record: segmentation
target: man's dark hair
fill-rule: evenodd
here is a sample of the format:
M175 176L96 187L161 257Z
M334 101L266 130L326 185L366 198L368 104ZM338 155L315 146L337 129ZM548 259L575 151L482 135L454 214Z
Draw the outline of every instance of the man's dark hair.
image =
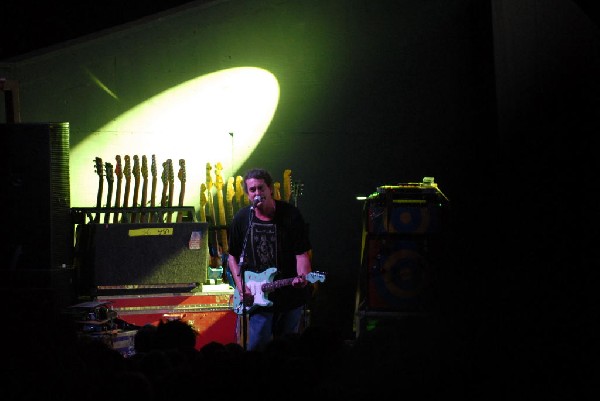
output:
M273 180L270 174L267 170L258 168L253 169L249 170L245 173L242 184L243 186L243 190L247 195L248 191L246 180L254 178L255 179L260 179L264 180L268 187L271 189L273 188Z

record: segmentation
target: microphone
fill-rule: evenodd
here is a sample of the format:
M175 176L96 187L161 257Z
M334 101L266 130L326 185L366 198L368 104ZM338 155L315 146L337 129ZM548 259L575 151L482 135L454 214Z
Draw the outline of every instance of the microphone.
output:
M264 198L259 195L258 195L253 198L253 203L252 208L254 209L258 204L259 203L265 200L265 198Z

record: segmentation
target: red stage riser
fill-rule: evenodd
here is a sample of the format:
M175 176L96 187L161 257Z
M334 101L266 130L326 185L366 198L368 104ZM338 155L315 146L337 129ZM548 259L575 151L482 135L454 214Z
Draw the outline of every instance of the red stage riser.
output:
M236 326L237 316L231 307L232 293L206 294L193 294L142 295L132 296L104 296L98 301L109 302L109 306L117 312L118 317L128 323L138 326L149 324L156 326L162 321L180 319L189 323L198 333L196 344L196 350L213 341L225 344L237 341L235 330Z
M168 313L147 313L125 314L119 313L119 317L128 323L140 326L150 324L157 326L161 320L166 321L179 318L189 323L198 333L196 341L196 349L200 349L203 346L213 341L219 342L225 344L236 341L235 331L237 315L231 309L224 311L190 312Z

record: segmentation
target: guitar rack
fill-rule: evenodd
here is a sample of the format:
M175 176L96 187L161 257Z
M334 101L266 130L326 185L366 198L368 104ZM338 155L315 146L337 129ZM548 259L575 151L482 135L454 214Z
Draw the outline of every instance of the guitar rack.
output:
M119 223L173 223L173 221L166 221L165 218L174 214L183 213L184 221L197 222L194 206L180 206L164 207L160 207L130 207L126 208L122 207L79 207L71 208L71 219L73 225L84 224L91 222L101 223L105 222L105 217L110 220L111 215L120 216ZM139 219L142 215L146 216L145 222Z

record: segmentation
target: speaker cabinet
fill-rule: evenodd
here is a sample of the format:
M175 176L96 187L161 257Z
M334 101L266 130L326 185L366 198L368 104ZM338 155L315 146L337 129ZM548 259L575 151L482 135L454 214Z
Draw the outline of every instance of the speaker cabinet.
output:
M369 239L367 246L367 281L366 290L367 304L370 309L402 311L418 311L424 306L431 281L431 268L427 252L427 243L423 240L412 240L388 237L387 238Z
M129 293L133 291L149 292L190 291L200 291L207 280L208 254L208 223L182 222L169 224L161 223L127 224L98 224L92 223L78 226L75 258L76 264L78 292L82 295Z
M412 312L422 313L430 308L432 299L432 286L435 281L435 271L440 252L440 235L443 230L447 200L432 179L421 182L378 187L377 192L368 197L365 207L363 235L362 264L357 297L357 309L361 312L371 311Z
M3 151L2 164L3 183L8 189L5 196L6 203L4 209L5 220L3 268L14 270L21 269L55 269L72 263L73 236L70 217L69 142L69 123L50 123L28 124L0 124L0 139Z

